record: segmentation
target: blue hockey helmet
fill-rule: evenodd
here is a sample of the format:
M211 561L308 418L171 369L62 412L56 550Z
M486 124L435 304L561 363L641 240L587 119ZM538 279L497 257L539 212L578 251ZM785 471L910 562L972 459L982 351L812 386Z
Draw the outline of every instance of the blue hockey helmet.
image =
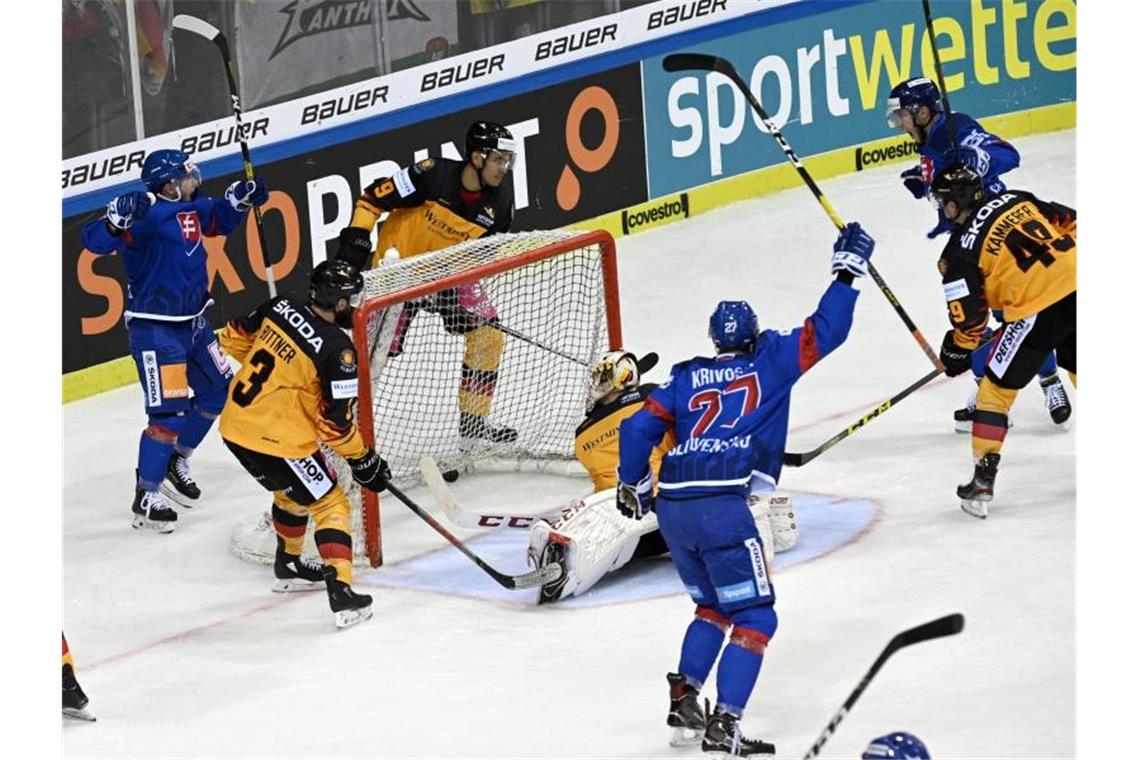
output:
M872 740L862 755L862 760L873 760L885 758L915 760L930 760L931 757L924 743L914 735L904 732L893 732Z
M180 179L185 176L192 176L201 184L201 175L196 165L190 160L190 156L183 151L171 149L162 149L151 152L144 161L142 171L142 180L148 191L158 194L166 183Z
M903 109L909 110L913 116L921 106L925 105L934 113L941 113L943 110L939 90L932 80L926 77L918 77L901 82L893 87L888 98L886 115L888 125L893 128L899 128L898 112Z
M753 348L759 331L756 314L746 301L720 301L709 319L709 334L718 352L735 351L743 351L750 352Z

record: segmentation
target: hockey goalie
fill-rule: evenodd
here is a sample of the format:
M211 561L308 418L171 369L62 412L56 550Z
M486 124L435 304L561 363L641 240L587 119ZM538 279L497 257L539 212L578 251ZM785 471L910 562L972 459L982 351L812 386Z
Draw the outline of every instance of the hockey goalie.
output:
M651 352L639 359L634 354L620 350L606 353L593 367L591 403L575 434L575 455L592 480L594 492L562 509L558 518L536 520L530 530L527 553L528 563L537 569L559 562L564 570L559 579L540 588L539 605L585 593L605 575L636 559L662 555L667 551L653 513L638 521L625 519L616 508L616 472L619 459L618 432L622 421L640 409L656 384L640 384L640 376L657 364L658 356ZM791 549L799 538L791 497L774 491L774 481L755 474L749 503L767 552ZM650 458L655 475L662 457L676 442L668 433Z

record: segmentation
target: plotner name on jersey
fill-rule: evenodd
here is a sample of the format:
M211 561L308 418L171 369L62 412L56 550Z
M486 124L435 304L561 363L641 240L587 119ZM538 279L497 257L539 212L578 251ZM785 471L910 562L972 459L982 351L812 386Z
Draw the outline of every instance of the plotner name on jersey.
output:
M316 334L316 330L303 314L299 312L287 301L277 301L273 308L274 312L280 315L284 321L296 329L301 336L312 346L313 350L319 352L323 346L323 339Z

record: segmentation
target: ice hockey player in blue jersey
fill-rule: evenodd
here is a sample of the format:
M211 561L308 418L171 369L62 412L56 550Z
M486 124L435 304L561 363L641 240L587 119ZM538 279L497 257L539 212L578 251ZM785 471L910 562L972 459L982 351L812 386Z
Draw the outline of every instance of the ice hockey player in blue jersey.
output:
M1001 176L1020 166L1020 154L1011 144L987 131L967 114L952 112L947 120L937 85L927 77L920 77L904 81L894 86L888 98L887 124L911 136L918 148L921 158L920 163L900 174L906 188L916 199L929 198L931 184L935 175L952 166L967 166L981 176L986 195L1002 194L1007 189ZM1072 408L1058 372L1055 355L1050 353L1037 373L1046 408L1055 424L1063 427L1071 415ZM971 432L976 400L976 388L968 398L966 406L953 412L957 432ZM974 382L980 384L992 344L983 344L973 355ZM929 239L950 231L953 227L939 209L937 226L928 233ZM995 309L994 315L998 322L1002 320L1001 312ZM954 141L950 140L950 122L952 122Z
M736 756L775 754L772 743L742 737L738 724L757 679L767 644L776 631L775 595L761 538L746 502L753 477L778 482L786 443L791 390L797 379L843 342L850 331L858 291L852 287L853 277L865 275L875 242L856 222L845 226L833 247L832 272L836 274L815 311L802 326L789 331L758 330L756 314L745 301L722 301L710 317L709 334L718 353L714 358L700 357L674 365L669 380L650 393L642 409L623 421L619 432L618 510L636 520L654 509L677 572L697 607L682 644L678 673L668 673L671 705L666 723L675 729L674 744L701 735L702 750ZM719 655L716 708L706 721L696 698ZM661 460L655 504L654 484L649 465L650 451L671 430L677 443ZM729 642L720 655L724 637L730 630Z
M132 526L169 534L178 518L166 499L166 494L183 506L191 507L202 494L190 473L188 459L223 409L231 372L204 312L213 302L209 294L204 237L228 234L237 228L252 204L262 205L269 197L263 179L234 181L220 199L200 195L201 174L184 151L157 150L148 155L143 163L142 180L147 192L132 191L113 198L104 215L85 224L82 235L85 248L98 255L118 253L123 259L128 280L127 304L124 314L131 351L143 389L148 423L140 438Z

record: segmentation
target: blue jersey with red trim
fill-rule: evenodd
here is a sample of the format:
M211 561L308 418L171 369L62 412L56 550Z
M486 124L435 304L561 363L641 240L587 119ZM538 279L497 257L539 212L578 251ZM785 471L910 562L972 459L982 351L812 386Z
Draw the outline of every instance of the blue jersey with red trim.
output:
M956 135L955 143L950 145L947 119L941 114L931 127L925 143L919 147L924 180L928 188L937 174L949 166L946 154L953 148L971 149L978 155L978 168L987 195L1003 193L1007 189L1000 176L1020 166L1020 154L1011 144L988 132L968 114L954 112L951 117Z
M223 198L202 197L186 202L168 200L159 196L146 214L119 236L108 231L105 217L92 220L84 226L82 235L84 246L94 254L104 255L118 252L123 258L128 279L128 295L125 316L173 321L191 319L201 314L212 302L208 292L207 256L202 237L230 234L244 217Z
M622 422L619 435L620 449L619 480L635 484L647 474L650 451L671 428L678 443L662 459L658 479L659 495L675 498L692 498L721 493L747 494L753 476L775 485L780 475L787 434L791 388L805 372L844 341L850 330L858 290L837 280L828 287L815 312L799 328L785 331L763 330L752 354L730 353L711 358L699 357L674 365L670 379L648 395L643 408Z

